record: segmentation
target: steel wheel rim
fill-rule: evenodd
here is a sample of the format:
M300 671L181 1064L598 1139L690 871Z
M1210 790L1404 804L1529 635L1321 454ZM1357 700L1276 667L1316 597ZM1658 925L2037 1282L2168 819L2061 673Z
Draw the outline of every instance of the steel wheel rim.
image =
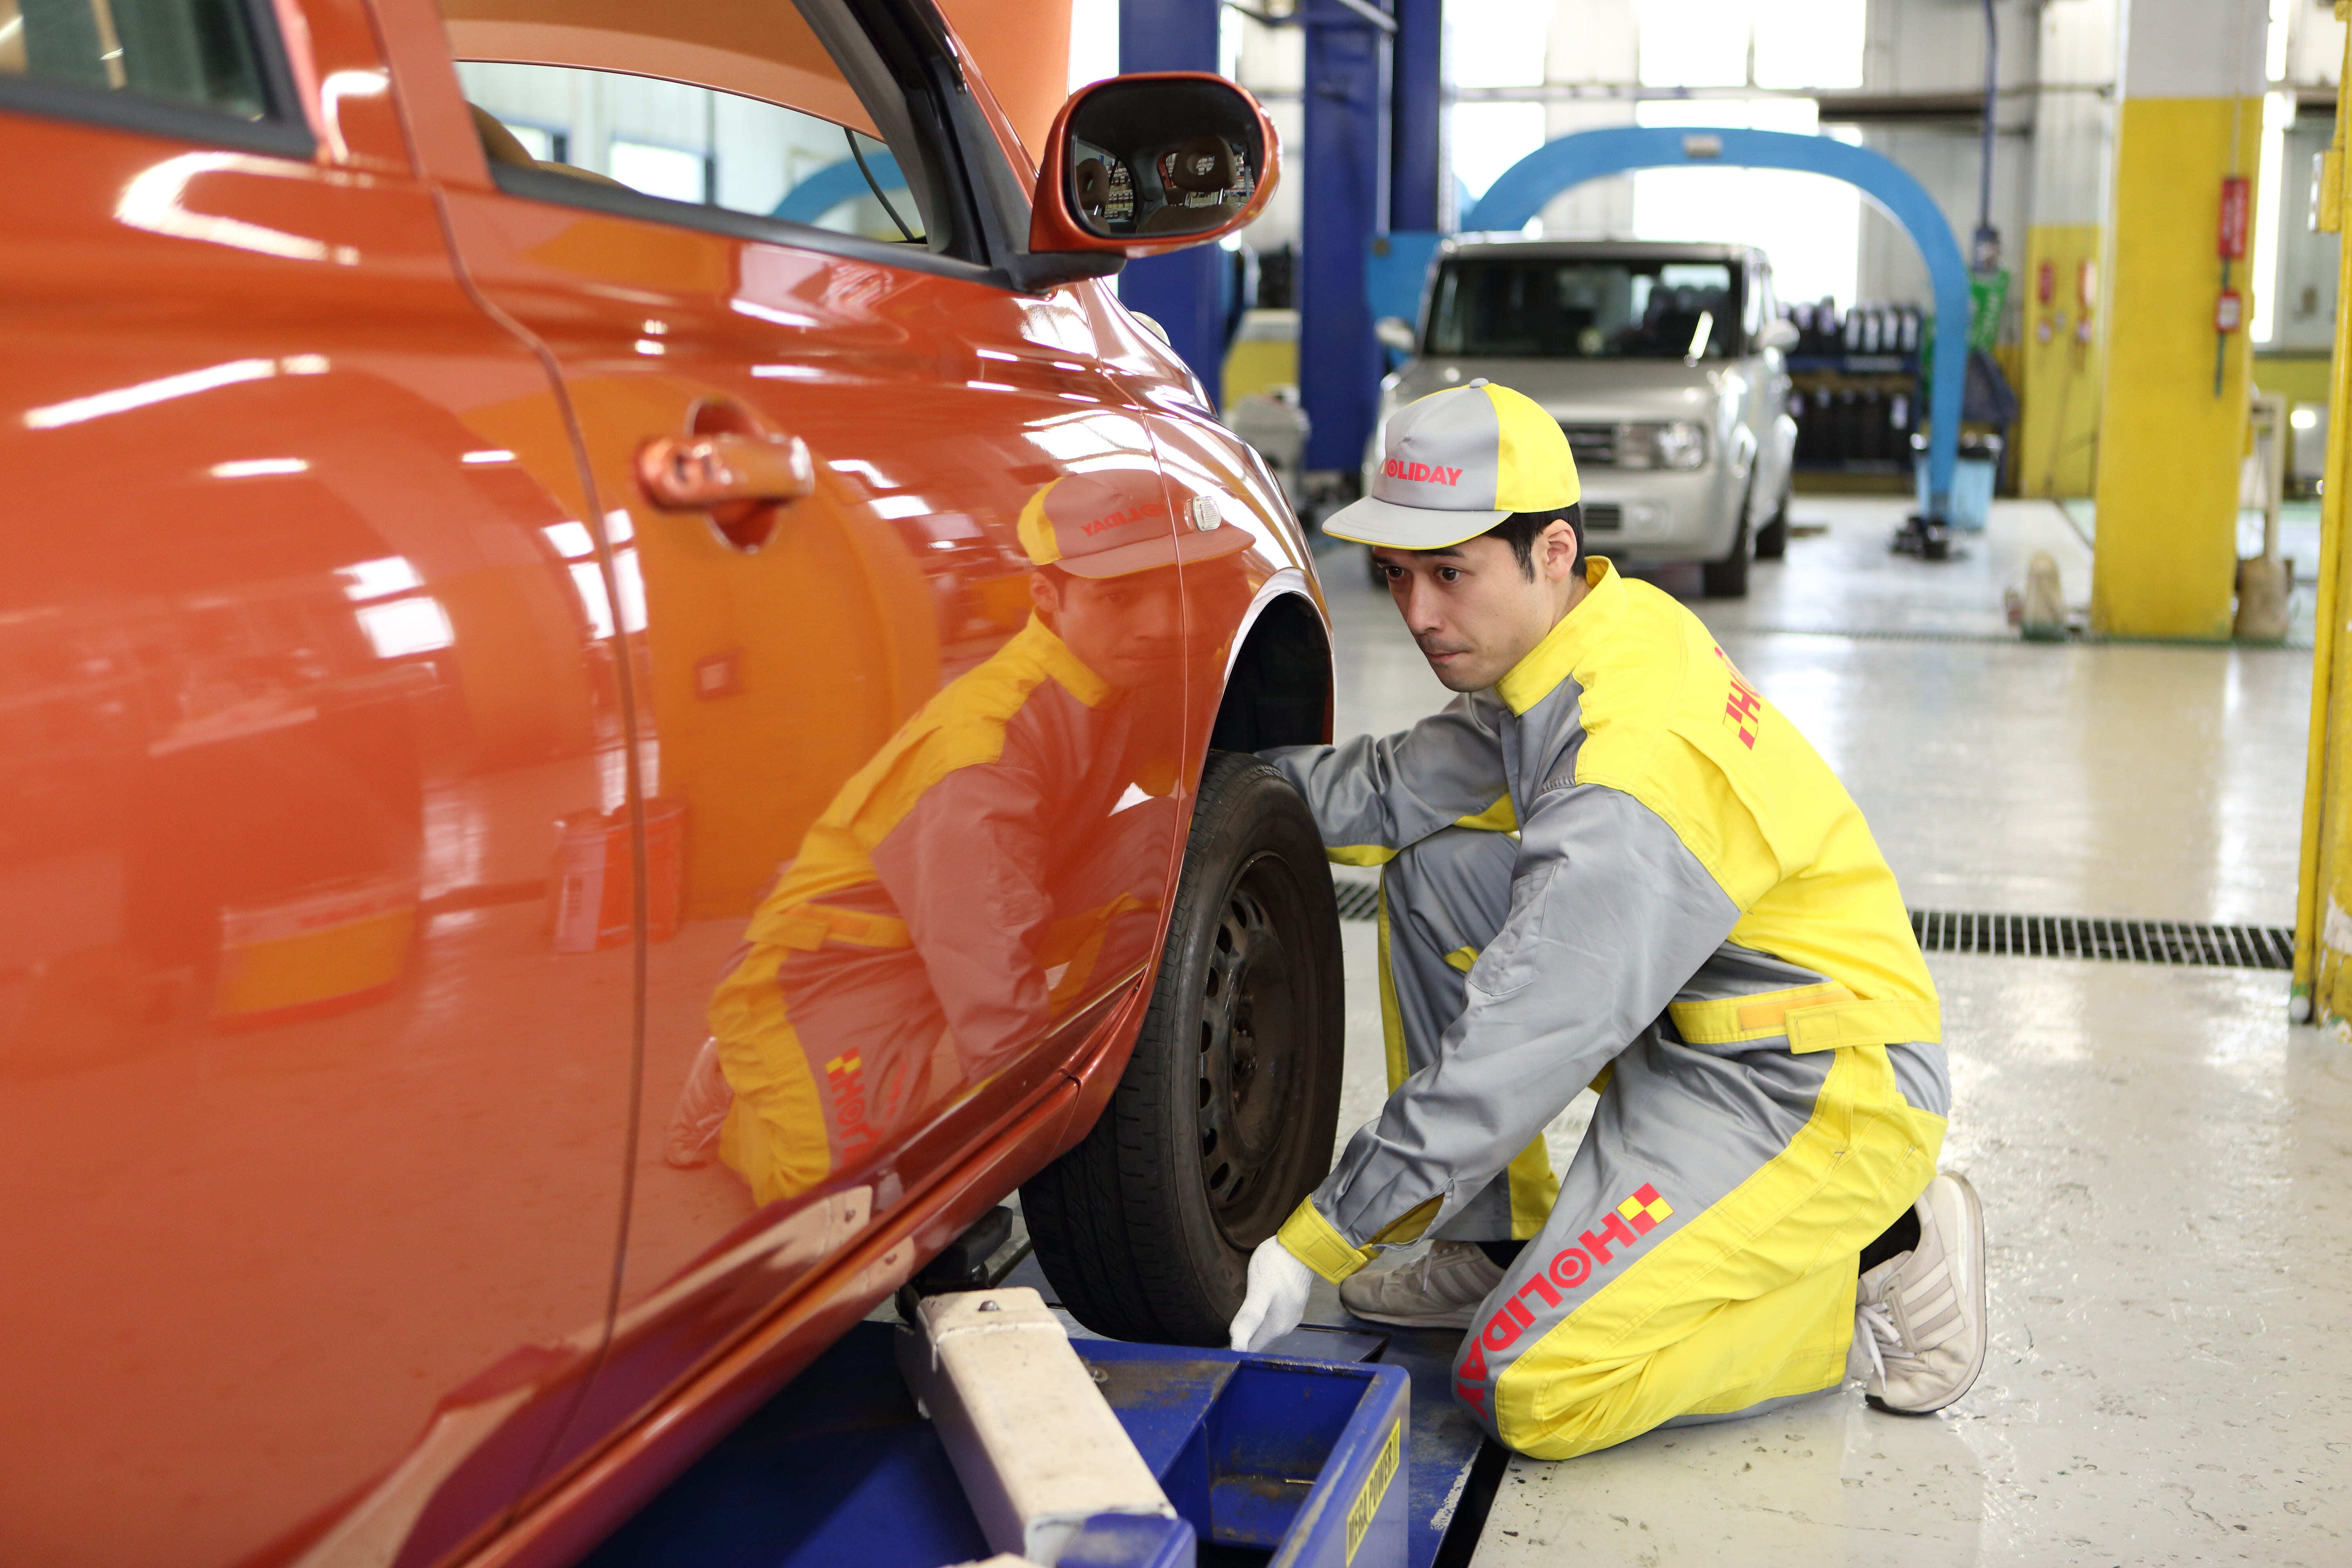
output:
M1229 888L1210 936L1200 984L1199 1054L1195 1089L1202 1182L1213 1216L1230 1239L1246 1248L1272 1233L1284 1215L1260 1212L1281 1201L1290 1108L1302 1074L1297 1055L1301 1011L1295 981L1296 963L1284 938L1285 916L1300 913L1297 892L1272 857L1261 857L1244 868Z

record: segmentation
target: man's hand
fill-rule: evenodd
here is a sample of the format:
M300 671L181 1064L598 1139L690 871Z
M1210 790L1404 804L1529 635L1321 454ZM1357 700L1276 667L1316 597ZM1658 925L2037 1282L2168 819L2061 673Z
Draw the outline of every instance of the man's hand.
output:
M1251 1352L1263 1349L1298 1327L1304 1316L1313 1275L1307 1266L1284 1247L1277 1237L1268 1237L1255 1249L1249 1264L1246 1298L1231 1324L1231 1349Z

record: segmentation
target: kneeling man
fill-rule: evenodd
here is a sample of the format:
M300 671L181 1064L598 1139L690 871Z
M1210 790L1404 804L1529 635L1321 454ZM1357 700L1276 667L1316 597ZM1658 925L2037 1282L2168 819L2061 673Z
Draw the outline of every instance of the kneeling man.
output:
M1575 464L1559 426L1519 393L1475 381L1419 401L1392 416L1372 494L1330 518L1326 531L1370 545L1408 627L1454 701L1401 735L1266 752L1309 801L1334 859L1381 866L1381 981L1392 1091L1381 1115L1351 1137L1334 1173L1255 1254L1233 1343L1257 1349L1298 1323L1312 1272L1338 1283L1349 1310L1382 1322L1467 1329L1454 1368L1456 1394L1507 1446L1538 1458L1579 1456L1660 1426L1753 1414L1860 1377L1880 1408L1923 1414L1958 1400L1980 1371L1986 1345L1981 1211L1965 1179L1936 1173L1949 1096L1936 995L1895 884L1857 807L1821 758L1674 598L1583 552ZM1540 1131L1589 1083L1601 1100L1564 1179L1554 1179ZM1381 1250L1430 1237L1427 1255L1402 1268L1360 1273Z

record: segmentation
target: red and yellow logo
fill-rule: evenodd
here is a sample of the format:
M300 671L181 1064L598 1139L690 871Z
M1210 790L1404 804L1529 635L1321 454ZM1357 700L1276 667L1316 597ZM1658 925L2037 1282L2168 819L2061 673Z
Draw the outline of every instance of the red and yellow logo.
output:
M1720 647L1713 650L1727 670L1730 685L1725 713L1725 721L1738 732L1744 745L1752 751L1760 727L1763 700L1752 686L1748 683Z
M836 1141L844 1156L876 1141L877 1135L867 1121L866 1097L860 1057L854 1051L838 1056L827 1062L824 1068L827 1086L831 1095Z
M1638 1246L1642 1238L1675 1212L1653 1184L1646 1184L1608 1213L1599 1229L1583 1232L1575 1243L1556 1253L1541 1270L1532 1275L1477 1331L1456 1374L1457 1395L1484 1414L1487 1376L1486 1353L1506 1352L1536 1322L1526 1300L1531 1294L1538 1295L1548 1308L1563 1305L1565 1292L1582 1288L1598 1271L1607 1268Z

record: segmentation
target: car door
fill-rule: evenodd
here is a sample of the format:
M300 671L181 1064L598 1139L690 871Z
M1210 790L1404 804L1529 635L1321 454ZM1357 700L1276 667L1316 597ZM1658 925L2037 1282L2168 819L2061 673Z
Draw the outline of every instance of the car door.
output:
M626 948L595 948L591 908L613 812L625 804L616 645L557 387L526 345L483 313L455 275L431 191L415 178L370 17L357 5L1 4L0 138L16 178L0 217L0 1172L9 1256L0 1302L0 1398L11 1436L0 1472L0 1562L45 1565L435 1559L499 1523L569 1415L604 1338L622 1206L633 1000Z
M1076 289L1021 296L985 263L967 159L981 153L919 111L922 93L955 91L943 41L866 35L837 5L709 17L627 5L544 29L451 0L443 131L491 119L480 147L446 134L442 173L454 234L474 284L560 364L614 551L635 705L634 774L646 868L644 1066L619 1333L558 1467L662 1397L877 1222L918 1202L996 1131L1068 1093L1065 1064L1147 966L1181 833L1181 660L1106 653L1089 668L1049 625L1068 576L1054 561L1096 537L1172 542L1177 529L1142 420L1096 364L1093 316ZM1172 571L1165 603L1132 604L1114 625L1133 644L1181 642ZM689 42L734 63L698 73ZM1042 493L1066 477L1087 480L1047 507ZM714 500L719 469L750 490ZM510 140L579 161L519 156Z

